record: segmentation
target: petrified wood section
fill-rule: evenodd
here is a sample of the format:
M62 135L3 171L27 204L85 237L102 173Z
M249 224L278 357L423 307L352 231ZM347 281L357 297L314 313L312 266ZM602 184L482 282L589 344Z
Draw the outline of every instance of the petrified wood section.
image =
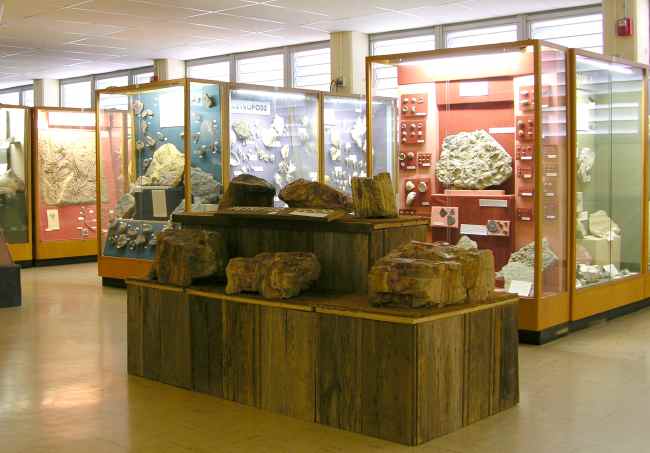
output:
M494 289L494 259L491 250L475 250L439 243L433 244L413 241L394 250L375 264L368 275L370 303L381 305L390 303L414 307L427 306L441 306L466 302L471 303L486 301L492 297Z
M226 191L219 205L220 208L240 206L265 206L272 207L275 194L275 187L262 178L247 174L243 174L236 177L230 182Z
M233 294L243 292L260 292L265 299L284 299L294 297L310 287L319 277L321 268L317 258L313 253L297 252L280 252L276 253L265 253L259 254L252 258L232 258L226 268L227 281L226 294Z
M353 209L351 197L327 185L318 182L308 181L304 179L298 179L285 186L279 193L279 198L285 202L290 208L314 208L337 209L344 210L349 212Z
M398 216L396 201L392 183L388 173L381 173L371 178L364 178L352 177L352 193L354 209L356 215L363 218L388 217L390 218Z
M218 232L202 230L166 230L157 235L157 244L153 266L153 271L159 282L185 287L190 286L194 279L210 277L223 278L228 260L227 246L222 234Z

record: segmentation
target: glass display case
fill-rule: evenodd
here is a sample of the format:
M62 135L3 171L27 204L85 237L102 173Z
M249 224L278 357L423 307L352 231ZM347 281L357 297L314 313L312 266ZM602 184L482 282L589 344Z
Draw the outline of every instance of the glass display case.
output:
M30 166L31 142L30 138L31 130L31 110L21 107L0 105L0 227L8 244L12 259L16 262L27 262L33 260L31 233L31 196L30 192L31 170Z
M229 92L229 180L245 172L264 179L275 185L277 193L287 184L299 178L314 181L320 180L319 169L319 94L315 92L234 84ZM277 204L283 204L280 200L276 199Z
M324 144L323 148L324 182L340 191L351 194L351 181L353 177L364 177L368 175L368 167L366 132L366 101L365 96L323 94L323 134ZM373 156L373 164L375 173L387 171L393 174L394 169L392 164L394 160L396 143L395 136L394 119L396 115L394 99L375 97L372 102L373 116L376 123Z
M98 119L97 142L100 157L101 197L96 207L100 214L101 236L99 243L99 264L100 276L108 278L123 278L145 274L153 258L156 245L156 233L171 227L171 215L175 212L190 210L209 210L215 208L222 188L222 88L219 83L192 79L182 79L118 88L110 88L97 91L97 115Z
M569 305L568 268L569 169L567 115L567 50L542 41L531 40L519 42L415 53L368 57L369 94L390 92L397 103L399 116L395 121L398 137L398 182L400 212L404 215L421 215L431 218L431 236L434 241L463 242L493 251L497 276L496 286L522 296L522 328L534 330L566 321L563 314L557 318L540 316L540 307L562 306L567 314ZM374 111L370 120L373 142L381 126L381 119ZM387 83L386 73L393 77Z
M95 139L95 111L80 109L40 107L34 110L35 139L33 164L34 178L34 201L35 257L37 261L91 256L96 254L96 235L97 223L95 202L97 193Z
M575 168L574 182L575 190L575 295L573 299L572 318L578 319L643 299L643 283L639 273L646 267L642 250L646 196L644 192L644 164L647 136L646 89L647 80L645 67L620 60L609 59L596 54L572 50L575 126L574 150Z

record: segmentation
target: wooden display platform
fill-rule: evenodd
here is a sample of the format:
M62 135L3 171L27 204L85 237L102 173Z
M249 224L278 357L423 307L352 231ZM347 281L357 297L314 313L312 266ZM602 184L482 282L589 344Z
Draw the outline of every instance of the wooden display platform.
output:
M321 293L305 294L290 300L272 301L251 295L228 296L218 287L194 287L185 289L144 281L128 280L128 372L132 374L298 418L409 445L417 445L514 406L519 400L518 381L517 295L499 295L491 303L432 309L370 307L364 295Z

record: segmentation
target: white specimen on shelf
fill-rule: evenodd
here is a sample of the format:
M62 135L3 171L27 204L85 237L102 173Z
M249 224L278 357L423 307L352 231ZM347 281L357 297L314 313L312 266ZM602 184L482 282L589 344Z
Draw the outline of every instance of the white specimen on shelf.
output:
M252 138L253 134L249 125L245 120L241 120L233 122L232 128L235 133L235 137L239 140L245 142Z
M275 131L278 136L281 136L285 134L285 119L278 115L275 115L273 120L271 124L271 128Z
M12 169L8 169L3 175L0 175L0 195L4 195L10 198L15 197L16 193L25 191L25 184L23 180L18 177Z
M330 157L332 161L336 161L340 160L341 156L341 152L340 148L335 146L331 146L330 149Z
M132 102L132 108L136 116L137 115L138 115L143 111L144 105L142 101L138 99L137 99Z
M590 235L611 240L615 236L620 236L621 232L620 228L608 215L604 210L600 210L593 213L589 214L588 226Z
M142 119L146 120L147 119L154 116L154 114L152 110L151 109L147 109L143 111L142 111L141 115Z
M591 182L592 176L592 172L596 157L595 152L590 148L586 147L579 150L577 156L577 173L579 178L581 182L586 183Z
M276 148L282 146L278 139L278 135L275 129L271 127L271 128L261 130L261 137L263 144L267 147L272 148Z
M185 160L183 154L171 143L165 143L156 150L153 154L152 160L144 175L137 179L140 185L158 185L162 186L175 187L182 181L184 170Z
M270 163L275 161L275 155L268 152L264 149L258 144L256 144L256 151L258 160L259 160L266 163Z
M464 236L461 236L456 245L459 249L465 250L469 250L478 249L478 245L476 241L471 240L468 236L462 235Z
M508 262L497 274L498 277L503 277L506 281L506 289L511 280L533 281L535 258L535 242L533 241L522 247L518 250L511 254ZM542 244L542 270L545 270L559 259L550 246L547 239L543 237Z
M290 148L289 145L285 145L281 148L280 152L282 159L288 159L289 155Z
M420 181L418 184L418 190L420 193L424 193L427 191L428 187L426 182L424 181Z
M436 176L443 185L459 189L483 189L501 184L510 178L512 174L512 158L498 142L488 133L484 130L478 130L471 132L461 132L457 134L448 136L444 140L441 154L436 166Z
M406 205L410 208L413 204L417 196L417 193L414 191L412 191L408 193L406 197Z
M333 147L340 148L341 142L340 133L337 127L331 127L329 130L330 138L330 142Z
M410 192L414 190L415 188L415 184L411 181L410 180L405 183L405 188L407 192Z
M350 135L355 143L360 149L365 150L366 140L366 123L365 118L357 117L350 131Z
M156 144L156 140L152 137L148 135L145 135L144 140L144 144L149 147L151 147L155 145Z

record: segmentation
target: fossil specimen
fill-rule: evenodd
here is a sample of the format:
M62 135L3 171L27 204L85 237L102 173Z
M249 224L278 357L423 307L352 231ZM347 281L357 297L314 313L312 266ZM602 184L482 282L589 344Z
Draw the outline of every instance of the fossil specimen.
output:
M132 102L132 108L135 114L138 115L143 111L144 105L142 101L138 99Z
M235 133L237 139L241 141L246 141L252 138L253 134L247 121L242 120L233 122L232 128Z
M361 117L357 117L350 132L351 137L355 143L360 149L365 150L366 140L366 124L365 119Z
M15 173L12 169L10 169L2 175L0 175L0 195L6 195L10 198L13 198L17 192L25 192L25 184Z
M594 151L590 148L585 147L579 150L577 156L577 173L579 178L581 182L586 183L591 182L592 176L592 172L595 161L596 156Z
M157 185L175 187L181 182L184 171L185 160L183 154L171 143L166 143L158 148L154 153L152 160L146 171L145 175L139 179L142 185Z

